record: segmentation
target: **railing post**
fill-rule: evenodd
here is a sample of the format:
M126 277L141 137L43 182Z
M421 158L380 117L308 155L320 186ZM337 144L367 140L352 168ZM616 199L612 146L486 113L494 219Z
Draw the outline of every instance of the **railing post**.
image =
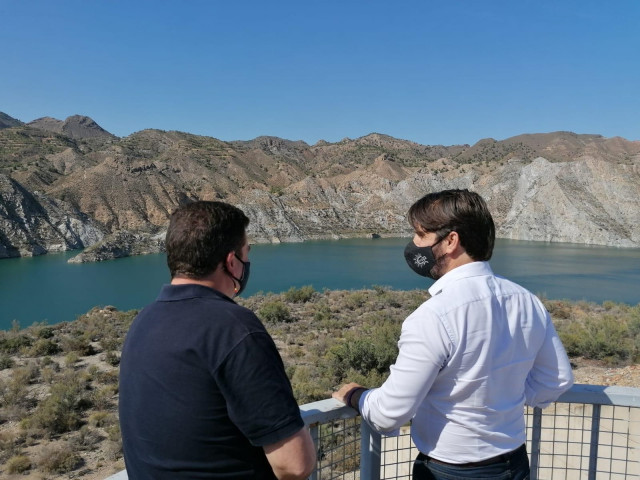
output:
M592 423L590 445L589 467L588 474L588 480L595 480L596 478L598 453L599 433L600 428L601 406L600 404L594 404L592 408Z
M365 421L361 419L361 447L360 480L380 480L381 449L381 435L374 431Z
M318 453L319 437L319 426L316 422L316 424L310 425L310 434L312 439L315 446L316 453ZM319 458L316 463L316 467L311 474L309 478L311 480L318 480L318 467L317 469Z
M541 437L542 421L542 409L536 406L533 410L532 437L531 441L530 474L531 480L537 480L538 476Z

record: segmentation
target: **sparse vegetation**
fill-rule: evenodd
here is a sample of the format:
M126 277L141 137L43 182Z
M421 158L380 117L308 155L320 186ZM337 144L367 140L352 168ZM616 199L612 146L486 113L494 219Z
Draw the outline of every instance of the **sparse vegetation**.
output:
M311 300L315 292L314 287L310 286L304 286L299 288L291 287L288 291L284 293L284 298L287 302L298 303L303 303L307 302Z
M16 474L23 473L27 471L31 468L31 461L28 456L22 455L16 455L8 460L6 465L7 473L12 474Z
M117 414L119 356L123 340L136 311L124 312L109 307L93 309L73 322L0 331L0 427L0 476L25 473L43 475L50 479L80 477L108 468L104 476L123 468L121 439ZM300 404L327 398L334 389L346 380L374 386L383 382L397 354L397 344L402 320L429 296L425 291L395 291L379 285L370 290L317 292L310 286L290 289L282 294L258 294L238 302L258 313L274 338L281 353L297 399ZM640 361L640 307L608 302L601 304L555 300L545 300L556 327L573 361L596 361L615 366L633 365ZM350 447L357 459L357 441ZM345 469L353 459L345 459Z
M62 474L67 473L73 470L77 467L82 464L82 459L69 444L63 444L65 445L45 447L42 451L37 463L40 469L47 473Z
M267 323L289 323L294 321L294 320L288 307L280 300L274 300L276 301L267 302L259 309L258 314L261 319Z

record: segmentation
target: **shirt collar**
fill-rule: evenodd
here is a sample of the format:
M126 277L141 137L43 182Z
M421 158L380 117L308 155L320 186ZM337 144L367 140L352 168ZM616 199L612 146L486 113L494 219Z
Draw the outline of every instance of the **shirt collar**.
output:
M434 296L440 293L449 285L460 279L477 276L494 275L488 262L484 261L475 261L470 263L459 266L448 272L435 282L428 290L430 295Z
M226 300L233 302L233 300L217 290L197 284L182 284L178 285L164 284L157 298L157 301L176 301L194 298L210 298Z

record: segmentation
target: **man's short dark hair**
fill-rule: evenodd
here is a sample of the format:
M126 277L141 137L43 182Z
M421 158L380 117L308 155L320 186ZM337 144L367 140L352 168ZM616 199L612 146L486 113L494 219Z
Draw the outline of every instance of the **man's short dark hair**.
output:
M229 252L234 251L238 252L242 247L246 238L246 228L249 223L248 217L238 208L223 202L205 201L197 201L180 206L171 215L165 243L167 255L167 262L172 278L179 274L192 278L202 278L213 272Z
M443 238L453 231L458 233L462 247L476 261L486 261L491 258L495 240L495 227L492 217L484 200L479 194L465 190L448 190L427 194L411 206L408 213L408 221L414 229L435 233L439 238Z

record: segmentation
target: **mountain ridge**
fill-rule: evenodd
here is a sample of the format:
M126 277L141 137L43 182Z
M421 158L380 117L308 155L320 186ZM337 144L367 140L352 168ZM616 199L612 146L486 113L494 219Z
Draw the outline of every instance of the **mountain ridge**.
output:
M569 242L634 247L640 246L640 142L598 135L557 132L518 135L504 140L484 139L473 145L424 145L378 133L332 143L321 141L313 145L266 135L244 141L226 141L185 132L144 129L121 139L110 134L88 117L77 116L67 118L67 125L86 126L65 132L62 121L36 121L0 129L0 172L27 190L87 216L104 239L119 232L155 236L166 227L168 216L179 204L197 199L226 201L242 207L251 219L249 234L257 242L282 242L376 234L401 236L411 234L405 218L408 206L425 193L446 188L468 188L483 194L496 220L498 236L513 239ZM53 234L42 232L40 241L34 234L32 247L14 247L17 240L5 234L0 240L4 252L23 255L52 251L46 239ZM0 209L19 201L5 183L0 193ZM2 229L13 232L27 217L6 215ZM107 135L91 136L92 131L104 131ZM94 236L81 243L85 247L95 240ZM79 248L75 243L64 248Z

